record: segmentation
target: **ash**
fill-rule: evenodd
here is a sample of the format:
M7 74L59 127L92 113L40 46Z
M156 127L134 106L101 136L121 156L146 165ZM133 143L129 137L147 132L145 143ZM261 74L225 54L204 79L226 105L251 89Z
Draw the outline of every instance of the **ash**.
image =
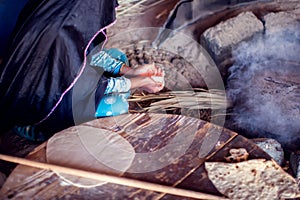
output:
M276 139L284 145L293 148L300 149L299 140L300 142L300 55L300 25L296 25L293 30L282 31L272 34L262 34L257 36L250 41L241 43L233 52L233 57L235 61L234 65L229 69L230 75L227 81L227 93L234 105L233 110L234 114L232 118L234 125L243 129L247 136L260 137L270 137Z

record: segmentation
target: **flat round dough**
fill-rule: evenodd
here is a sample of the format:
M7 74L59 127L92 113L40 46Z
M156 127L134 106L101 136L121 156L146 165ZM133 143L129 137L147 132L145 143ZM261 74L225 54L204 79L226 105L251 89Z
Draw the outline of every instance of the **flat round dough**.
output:
M120 175L124 173L131 165L135 156L135 152L131 144L117 133L103 129L87 126L75 126L60 132L56 134L48 140L47 145L46 156L48 163L54 164L67 167L89 171L109 174ZM106 183L90 179L59 173L55 173L58 175L67 183L80 187L93 187L101 185Z

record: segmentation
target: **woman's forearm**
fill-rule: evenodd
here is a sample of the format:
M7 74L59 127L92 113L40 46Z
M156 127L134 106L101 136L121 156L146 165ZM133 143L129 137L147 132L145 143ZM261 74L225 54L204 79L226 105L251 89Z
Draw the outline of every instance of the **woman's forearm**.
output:
M131 89L136 89L142 87L143 87L150 81L146 80L149 78L147 77L132 77L134 78L130 78L131 84Z
M125 75L132 76L133 74L133 70L135 69L132 69L132 68L128 66L124 63L121 67L120 70L119 75L122 75L120 76Z

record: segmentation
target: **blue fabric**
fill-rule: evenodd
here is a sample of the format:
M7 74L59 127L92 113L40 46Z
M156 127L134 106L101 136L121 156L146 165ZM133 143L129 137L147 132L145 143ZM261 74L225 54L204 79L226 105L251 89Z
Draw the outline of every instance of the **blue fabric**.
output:
M8 41L11 34L16 23L18 17L21 11L25 5L28 1L29 0L0 0L0 50L0 57L2 57L3 56L5 51L8 44Z
M109 94L104 96L101 100L95 114L96 117L104 117L115 116L123 114L128 112L129 106L129 105L127 101L128 96L129 98L130 92L122 94Z
M116 70L114 69L120 69L120 68L123 64L123 62L116 59L115 59L109 55L106 51L101 51L96 54L92 56L92 59L90 63L93 67L94 66L101 68L106 72L112 73Z
M127 65L129 65L129 62L126 55L122 52L119 50L115 48L111 48L109 49L105 49L104 51L109 54L109 55L117 60L122 62L126 64ZM114 75L118 75L120 71L122 65L119 66L115 69L113 73Z
M126 113L128 112L129 106L129 105L127 101L128 96L129 98L130 92L126 92L128 93L118 93L106 94L101 100L96 110L95 117L102 117L115 116ZM104 49L104 51L108 53L111 57L128 65L129 63L127 58L125 54L119 50L115 48L110 48L112 49ZM119 74L120 68L119 69L115 69L114 75L115 74Z
M22 137L28 140L36 142L41 142L46 141L46 139L45 135L41 132L37 130L35 126L25 126L19 127L21 126L15 126L13 129L14 132L21 137Z
M117 93L121 93L130 91L131 85L131 80L123 76L121 76L119 77L110 78L108 81L107 86L105 90L104 94Z
M122 52L119 50L115 48L110 48L112 49L105 49L92 56L92 58L90 64L90 65L95 66L102 68L105 72L107 72L111 73L116 76L118 75L123 64L126 63L128 66L128 61L126 55Z

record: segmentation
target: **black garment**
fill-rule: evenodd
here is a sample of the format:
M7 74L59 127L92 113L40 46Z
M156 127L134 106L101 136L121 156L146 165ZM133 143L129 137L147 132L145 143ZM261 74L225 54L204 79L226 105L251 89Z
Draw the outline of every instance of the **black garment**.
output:
M2 58L5 53L7 48L7 44L8 40L17 20L18 16L22 9L24 7L28 0L0 0L0 58Z
M13 39L10 43L9 53L5 58L0 70L0 115L1 129L8 129L15 125L21 126L28 125L33 125L45 118L58 101L61 96L71 84L78 75L82 66L86 48L89 42L98 30L107 26L115 20L115 7L118 5L117 0L90 0L86 1L74 0L30 0L21 13L15 29ZM38 125L41 130L50 134L68 127L74 124L74 119L72 107L88 101L83 99L92 97L98 101L102 96L107 85L107 81L89 71L82 74L96 78L97 79L89 79L81 77L80 86L77 87L75 96L73 87L69 92L68 91L52 115ZM84 116L78 121L82 122L90 118L90 116ZM83 91L88 88L88 91Z

